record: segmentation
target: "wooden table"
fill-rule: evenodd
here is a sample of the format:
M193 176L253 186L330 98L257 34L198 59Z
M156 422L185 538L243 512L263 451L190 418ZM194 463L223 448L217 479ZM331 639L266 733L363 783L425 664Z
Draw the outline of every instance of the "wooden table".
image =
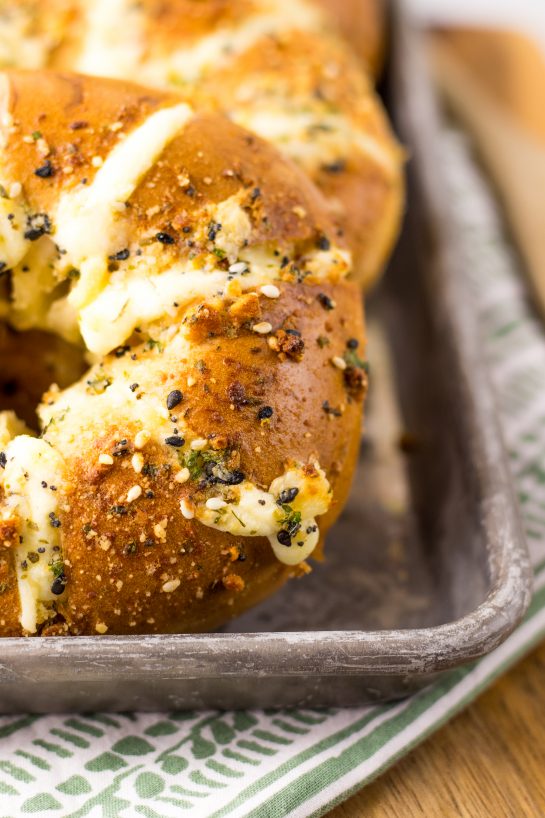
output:
M545 644L484 694L470 707L367 788L331 812L328 818L437 818L543 818L545 814Z

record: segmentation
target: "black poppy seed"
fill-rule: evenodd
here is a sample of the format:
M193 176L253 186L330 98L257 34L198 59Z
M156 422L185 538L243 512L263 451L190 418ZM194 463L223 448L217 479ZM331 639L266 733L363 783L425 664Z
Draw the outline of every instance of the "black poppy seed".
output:
M208 238L210 241L214 241L217 235L217 233L221 231L222 227L221 223L210 222L208 229Z
M114 351L114 354L116 358L120 358L124 356L130 349L130 347L126 345L125 345L117 347Z
M127 514L128 510L126 506L120 505L114 505L111 509L112 513L122 516Z
M281 529L277 535L277 539L279 543L287 547L291 547L292 543L291 537L288 531Z
M175 243L174 237L169 234L165 232L158 232L155 236L156 240L165 245L171 245Z
M1 451L0 454L0 467L4 470L7 464L7 457L5 453L6 452Z
M264 506L266 505L266 501L261 499L259 499L258 502L260 505Z
M326 236L320 236L317 243L318 248L323 251L326 251L330 249L331 244L329 240Z
M55 578L51 586L51 591L54 595L59 596L64 592L65 587L67 583L67 580L64 574L60 574L59 576Z
M251 195L251 201L254 201L261 196L261 191L259 187L255 187L252 192Z
M173 409L181 403L183 399L183 393L177 389L170 392L167 398L166 404L169 411Z
M57 487L55 485L51 485L50 488L50 490L54 492L57 491Z
M287 335L293 335L291 336L301 337L301 332L295 329L286 329L285 331Z
M185 194L191 197L194 197L196 193L196 189L193 185L189 185L185 190Z
M134 393L138 388L139 384L138 383L134 383L129 386L130 391Z
M180 448L184 446L185 439L177 435L173 435L165 438L165 444L176 448Z
M34 172L35 175L41 178L50 178L55 174L55 170L50 160L47 160L43 165L37 168Z
M46 489L48 486L47 482L45 481L41 481L41 484L42 488Z
M280 268L283 269L289 264L289 258L286 256L284 256L281 261Z
M45 213L38 213L27 217L27 228L24 234L24 238L30 241L35 241L45 234L50 234L52 227L50 219Z
M125 248L108 257L109 259L115 261L123 261L129 258L130 254L130 250L127 248Z
M336 174L343 172L346 168L346 160L342 159L335 160L336 161L322 165L322 169L326 172Z
M146 490L145 497L148 499L154 499L155 495L153 491L149 490L147 492Z
M49 513L50 524L52 527L57 528L61 527L61 522L53 511Z
M299 493L299 488L295 487L291 487L280 492L277 502L278 505L283 505L291 503Z
M188 234L192 232L192 228L189 226L185 226L182 228L182 232L186 234Z
M30 562L34 564L38 562L39 561L39 557L38 553L34 552L28 552L27 557Z
M347 342L346 344L347 348L354 350L358 348L359 344L358 340L354 338L350 338Z
M329 296L324 293L320 293L317 295L317 299L323 308L329 311L334 309L335 304Z
M270 406L264 406L259 409L258 414L258 419L263 420L271 418L274 412L273 408Z
M37 548L37 552L41 554L45 553L46 551L45 547L41 546Z

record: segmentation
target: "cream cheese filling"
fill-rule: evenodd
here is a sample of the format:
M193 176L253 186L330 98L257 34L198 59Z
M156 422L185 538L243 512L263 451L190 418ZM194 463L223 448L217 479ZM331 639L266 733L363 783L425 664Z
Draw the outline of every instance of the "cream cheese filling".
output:
M19 532L20 540L15 553L17 579L21 610L20 619L23 629L29 633L35 633L39 625L55 614L53 603L60 598L60 594L54 594L52 590L57 567L62 565L62 556L60 544L57 491L63 491L63 462L57 452L45 441L24 434L15 436L5 447L6 464L0 475L0 479L5 495L3 503L4 511L13 511L19 520Z
M318 112L290 109L284 106L262 108L255 103L250 107L238 107L231 112L235 122L274 143L288 156L309 171L313 172L322 165L351 155L355 149L376 163L391 177L395 174L398 166L397 155L387 148L384 139L374 138L361 129L355 127L348 117L340 114L332 114L324 115ZM305 103L301 101L302 110Z
M278 560L287 565L297 565L309 557L319 541L319 530L315 518L327 512L331 502L331 488L323 471L316 462L312 470L299 467L290 468L272 482L267 493L248 481L243 482L240 486L218 495L218 501L226 503L218 508L211 508L206 504L196 507L195 517L205 525L241 537L267 537ZM282 502L282 492L297 492L293 500ZM285 531L285 537L279 534Z
M118 271L110 276L105 286L80 313L80 330L87 348L93 353L102 355L123 344L137 326L142 327L176 311L197 299L206 299L227 294L230 282L237 275L244 291L257 291L263 286L277 281L280 273L278 258L261 249L247 249L242 252L240 264L244 273L232 273L227 270L197 266L190 260L174 264L162 273L153 273L153 260L148 264L145 257L129 271ZM342 278L349 272L351 259L349 253L339 248L333 247L325 251L314 251L307 261L307 267L315 280L328 281L335 277Z
M65 251L64 266L79 269L80 276L70 295L70 301L77 310L83 308L96 294L107 274L108 256L127 245L127 223L123 217L126 203L144 175L155 163L170 141L174 138L193 115L191 108L183 103L172 107L159 110L148 117L144 123L131 132L111 150L94 177L92 184L62 196L59 202L54 221L56 225L55 242Z
M291 29L320 30L323 26L323 16L317 7L302 0L277 0L273 3L262 0L257 11L235 27L226 26L200 38L195 42L168 55L149 57L146 53L148 47L145 14L136 4L127 0L99 0L90 4L86 20L86 36L81 53L76 61L75 70L95 75L129 78L137 73L139 81L154 85L194 83L204 75L211 66L215 70L256 44L263 36L286 32Z

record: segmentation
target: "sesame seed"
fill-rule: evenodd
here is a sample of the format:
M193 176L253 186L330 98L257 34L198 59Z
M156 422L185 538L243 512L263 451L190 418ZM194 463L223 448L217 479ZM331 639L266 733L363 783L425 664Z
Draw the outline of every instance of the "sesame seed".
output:
M190 475L189 469L186 467L184 467L175 475L174 480L178 483L183 484L189 479Z
M279 288L274 285L265 285L260 288L260 292L268 298L275 299L280 296L280 292Z
M183 498L180 503L180 509L182 514L184 518L189 520L193 519L195 515L193 509L187 500Z
M345 370L347 366L346 361L342 358L338 356L336 356L331 359L331 363L337 368L341 370Z
M100 622L96 623L95 628L96 632L100 634L104 634L108 631L108 627L105 623Z
M109 466L113 465L114 461L113 457L111 455L102 453L101 455L100 453L98 460L101 465L105 465Z
M10 185L9 190L9 196L12 200L13 199L17 197L21 194L22 190L22 186L20 182L15 182Z
M131 464L134 471L138 474L142 472L144 465L144 459L142 453L135 453L131 460Z
M219 510L227 506L227 504L222 498L218 497L212 497L207 500L205 505L209 509L215 511Z
M142 489L140 485L135 485L127 492L127 502L131 503L139 498L142 494Z
M91 160L92 167L99 168L103 165L103 159L99 156L93 156Z
M166 593L170 593L176 590L181 584L179 579L173 579L175 580L170 580L164 583L162 587L162 591Z
M255 324L252 328L254 332L264 335L270 333L272 330L272 325L268 322L262 322Z
M134 441L134 445L136 449L143 449L150 440L150 435L147 431L143 430L137 433Z
M190 374L187 379L187 385L188 387L192 387L196 383L196 379L192 376Z
M230 273L236 274L240 274L248 272L249 268L246 262L237 262L230 265L228 269Z
M191 442L190 447L193 451L201 451L207 448L209 442L205 439L201 438L200 439L196 439Z

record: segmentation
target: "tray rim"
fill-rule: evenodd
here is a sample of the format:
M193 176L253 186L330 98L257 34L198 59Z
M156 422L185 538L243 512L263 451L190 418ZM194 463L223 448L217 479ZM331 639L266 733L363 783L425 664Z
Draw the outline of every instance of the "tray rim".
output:
M412 154L423 185L423 193L440 240L436 262L441 268L439 283L445 304L459 303L470 309L456 309L450 316L452 333L460 351L460 364L470 386L485 383L488 388L469 389L468 398L473 404L475 443L483 456L479 476L487 499L481 524L484 531L496 532L498 545L488 556L495 575L495 586L477 608L457 620L428 628L369 631L325 631L205 634L179 634L29 638L23 637L0 637L0 686L25 679L28 660L37 660L44 666L65 659L58 681L101 681L134 677L136 671L140 680L275 676L300 677L310 674L324 676L417 676L445 671L489 653L507 637L522 618L530 602L533 576L489 378L479 348L476 321L455 270L456 261L452 238L448 230L448 202L439 194L433 137L423 141L420 136L412 142ZM402 100L419 98L418 121L426 121L426 128L417 128L432 136L438 133L438 110L417 35L396 3L394 8L395 60L403 62L404 70L398 72ZM412 137L416 133L415 110L402 102L398 112Z

